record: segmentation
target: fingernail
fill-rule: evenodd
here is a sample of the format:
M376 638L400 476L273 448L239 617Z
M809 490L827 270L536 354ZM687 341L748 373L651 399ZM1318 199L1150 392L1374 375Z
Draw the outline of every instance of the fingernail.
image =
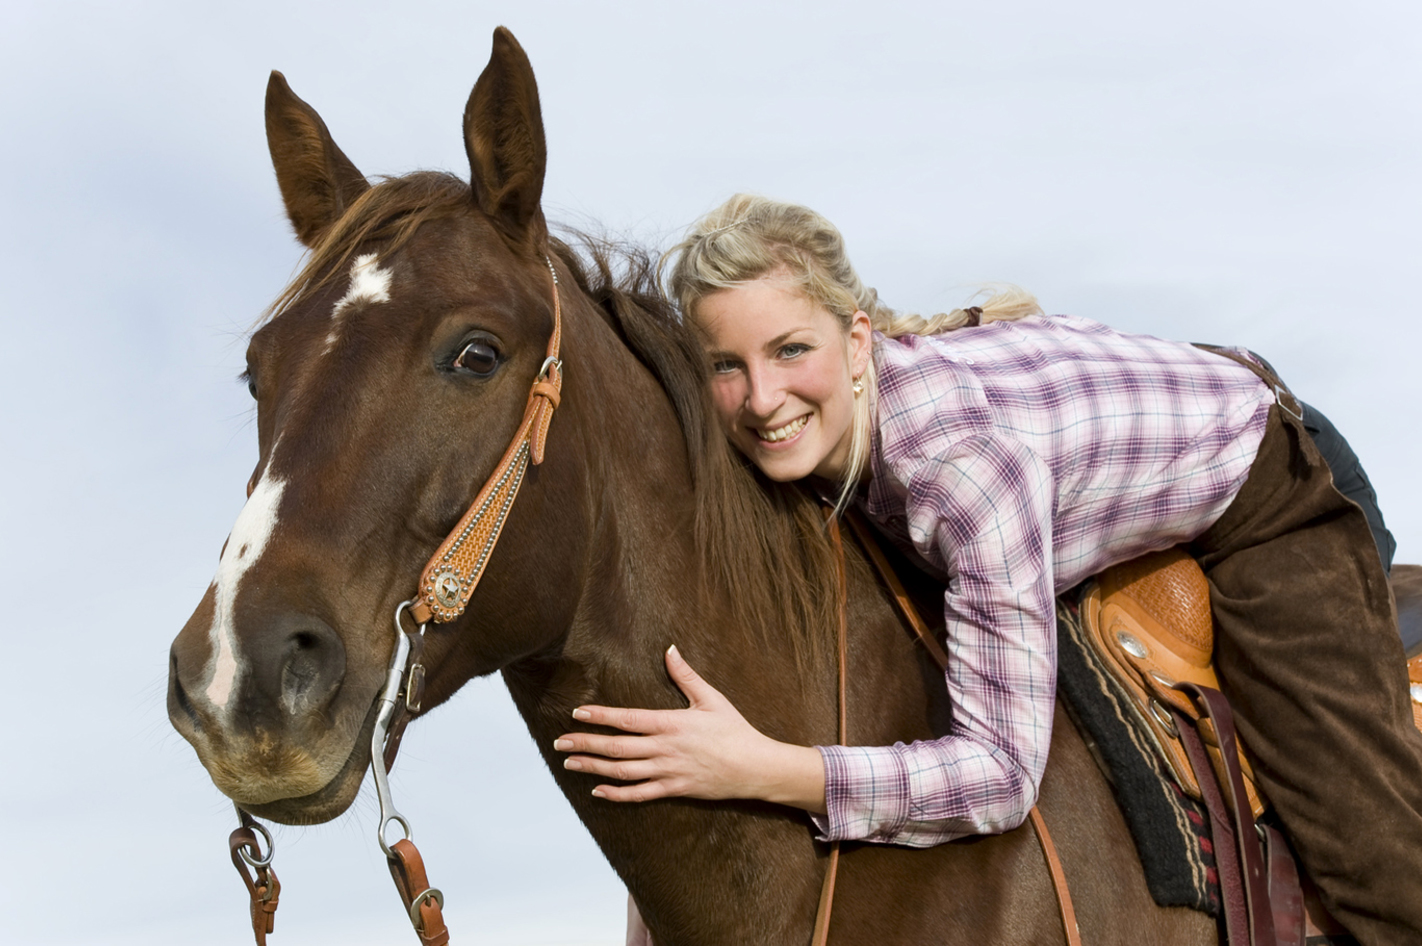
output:
M581 708L573 710L573 718L581 720L590 720L592 715L588 710Z
M581 762L573 758L569 758L564 760L564 769L573 770L581 770L582 766Z
M606 798L605 794L599 789L596 788L591 791L592 796L599 798Z
M558 751L568 751L574 748L571 740L559 738L554 741L553 748Z
M675 644L673 644L668 648L667 653L680 657L679 652Z

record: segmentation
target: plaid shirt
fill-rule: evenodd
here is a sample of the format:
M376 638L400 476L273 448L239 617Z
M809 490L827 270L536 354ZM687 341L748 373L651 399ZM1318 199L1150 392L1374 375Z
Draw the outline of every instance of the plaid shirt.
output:
M856 839L925 847L966 835L1004 832L1021 824L1036 799L1050 744L1056 672L1054 596L1110 565L1194 538L1215 522L1240 490L1256 454L1274 395L1245 367L1186 344L1121 333L1089 320L1054 315L966 328L935 337L875 338L878 414L865 509L893 539L948 580L944 604L950 662L945 679L953 710L952 733L940 739L885 747L819 747L825 766L828 815L814 817L824 839Z

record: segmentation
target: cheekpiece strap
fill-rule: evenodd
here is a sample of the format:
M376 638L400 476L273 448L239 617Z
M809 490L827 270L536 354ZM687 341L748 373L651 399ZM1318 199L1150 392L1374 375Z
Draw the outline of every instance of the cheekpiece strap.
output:
M417 623L447 623L461 615L480 580L530 464L542 463L551 418L561 399L562 365L560 358L561 336L561 306L557 274L550 259L545 256L552 283L554 325L544 361L531 388L523 418L507 450L467 511L424 568L411 614Z

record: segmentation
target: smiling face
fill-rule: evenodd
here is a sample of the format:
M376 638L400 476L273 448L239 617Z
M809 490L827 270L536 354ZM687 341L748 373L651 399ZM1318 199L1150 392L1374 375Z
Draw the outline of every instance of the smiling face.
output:
M847 332L830 310L806 297L789 278L774 274L705 296L696 306L696 319L704 330L713 371L712 392L717 413L731 442L773 481L793 481L812 474L833 480L841 478L848 465L853 422L854 382L864 371L870 358L871 330L867 314L856 311Z

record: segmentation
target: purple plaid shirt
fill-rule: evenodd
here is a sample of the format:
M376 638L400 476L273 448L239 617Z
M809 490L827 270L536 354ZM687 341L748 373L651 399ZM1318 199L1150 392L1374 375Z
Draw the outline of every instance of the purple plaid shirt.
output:
M856 839L925 847L966 835L1003 832L1019 826L1035 803L1050 744L1056 673L1054 595L1112 564L1194 538L1218 519L1241 488L1259 446L1274 393L1244 366L1186 344L1121 333L1089 320L1054 315L960 329L936 337L874 338L879 405L865 510L895 539L949 581L944 602L950 662L945 679L953 710L952 733L938 740L882 747L819 747L825 765L828 814L814 817L824 839Z

